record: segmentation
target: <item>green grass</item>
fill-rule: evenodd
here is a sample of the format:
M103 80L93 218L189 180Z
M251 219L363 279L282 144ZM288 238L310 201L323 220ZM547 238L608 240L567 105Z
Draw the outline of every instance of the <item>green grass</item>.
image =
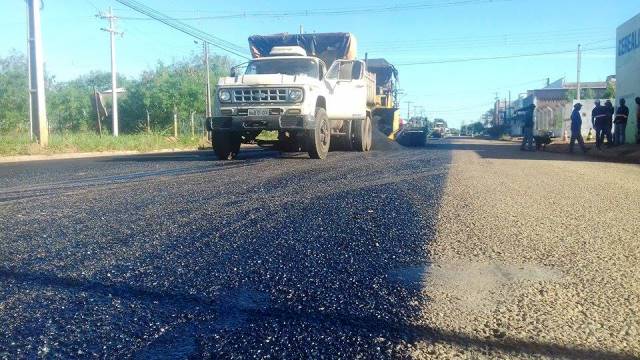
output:
M198 137L192 138L188 136L181 137L177 139L157 134L127 134L116 137L106 135L101 137L97 134L87 133L70 133L66 134L50 134L48 147L42 148L37 144L30 141L28 135L21 134L13 135L0 135L0 156L43 154L87 152L122 151L139 151L143 152L164 149L192 149L210 146L205 139Z
M263 130L257 138L259 140L266 140L264 141L273 140L277 140L278 138L278 131L269 131Z

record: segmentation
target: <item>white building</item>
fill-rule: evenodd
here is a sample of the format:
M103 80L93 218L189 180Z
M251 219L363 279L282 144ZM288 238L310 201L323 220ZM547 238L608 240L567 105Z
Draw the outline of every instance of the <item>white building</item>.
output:
M624 98L630 111L630 114L626 129L626 141L630 143L636 141L637 122L636 121L636 110L635 97L640 97L640 13L617 28L616 70L617 85L616 88L616 104L619 104L619 99Z

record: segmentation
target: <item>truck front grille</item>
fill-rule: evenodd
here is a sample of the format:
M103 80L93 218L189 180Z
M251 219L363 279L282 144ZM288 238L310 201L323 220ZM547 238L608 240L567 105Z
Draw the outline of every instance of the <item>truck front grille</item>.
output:
M274 89L238 89L233 91L234 101L237 102L248 103L252 103L259 102L257 103L278 102L287 102L287 89L272 88Z

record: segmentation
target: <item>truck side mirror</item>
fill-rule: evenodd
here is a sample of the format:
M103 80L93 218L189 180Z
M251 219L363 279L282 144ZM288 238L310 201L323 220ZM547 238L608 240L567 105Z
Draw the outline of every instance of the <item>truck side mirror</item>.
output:
M235 67L233 68L231 68L230 73L230 77L236 77L236 71Z

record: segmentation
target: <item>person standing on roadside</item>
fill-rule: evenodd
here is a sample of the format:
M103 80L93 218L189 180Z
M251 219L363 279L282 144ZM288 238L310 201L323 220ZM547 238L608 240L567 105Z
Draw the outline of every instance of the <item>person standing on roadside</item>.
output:
M629 112L625 99L621 98L619 102L620 104L616 110L614 124L615 122L615 145L623 145L625 142L625 136L626 128Z
M610 100L607 100L604 107L605 111L605 124L604 135L607 139L607 147L613 146L614 144L612 133L613 122L612 121L615 110ZM604 140L601 142L604 143Z
M592 121L592 126L595 130L596 143L596 147L599 151L604 140L605 120L605 109L601 104L600 100L595 100L595 106L592 112L591 123Z
M639 144L640 144L640 97L636 97L635 99L636 107L636 125L637 129L636 138L636 143Z
M521 146L521 150L524 151L524 150L533 151L533 143L534 139L533 130L534 125L533 114L535 107L532 103L526 110L524 116L525 116L523 128L523 140ZM526 144L526 149L524 148Z
M577 103L574 105L574 109L571 115L571 138L569 148L569 152L573 154L573 149L576 139L580 146L583 153L586 153L589 149L585 147L584 142L581 131L582 125L582 118L580 112L582 105L581 103Z

